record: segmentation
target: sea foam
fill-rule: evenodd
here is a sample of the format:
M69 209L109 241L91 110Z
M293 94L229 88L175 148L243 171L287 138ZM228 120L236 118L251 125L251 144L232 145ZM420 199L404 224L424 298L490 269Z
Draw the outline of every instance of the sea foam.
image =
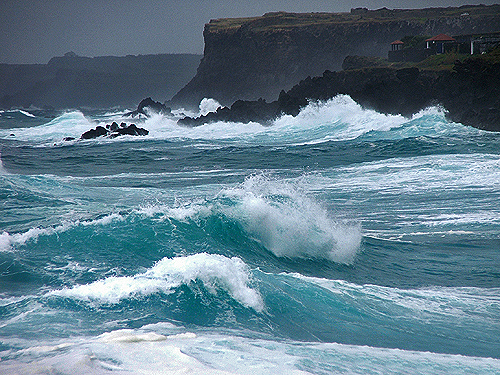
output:
M9 134L14 134L16 140L40 142L41 143L49 142L51 144L56 141L60 141L65 137L71 136L72 137L79 138L82 133L96 126L94 122L90 120L78 111L71 111L63 114L53 119L46 124L33 127L0 130L0 137L11 138Z
M429 319L443 319L450 317L464 321L473 322L487 322L493 327L500 325L495 319L500 311L500 288L456 287L448 287L438 286L409 289L396 288L370 284L361 285L341 280L335 280L306 276L296 273L283 273L282 276L286 278L295 278L303 282L317 285L333 294L354 300L363 305L363 300L370 301L371 304L379 304L378 312L382 312L387 306L398 307L401 314L404 310L408 315L417 316L422 320ZM456 321L457 325L463 323Z
M257 241L269 251L278 257L323 259L346 264L352 264L360 248L362 235L360 223L344 219L338 220L313 197L306 192L306 178L301 178L294 181L274 178L266 174L261 173L247 177L243 183L221 190L215 197L202 200L198 199L178 204L174 207L160 204L143 207L137 213L163 220L190 222L201 227L209 217L224 217L239 223L250 238Z
M40 369L49 369L55 373L78 375L118 372L128 374L183 374L187 373L219 375L234 374L273 374L302 375L314 373L376 374L420 374L447 375L451 373L459 375L485 375L500 372L500 360L496 359L424 352L330 343L318 343L252 338L243 336L201 332L197 334L187 332L176 335L167 335L142 328L133 330L121 329L85 339L70 339L41 346L40 342L34 342L32 347L18 351L17 358L3 361L2 373L7 375L40 373Z
M339 95L326 101L315 101L302 108L297 116L283 115L272 122L271 126L263 126L255 122L246 123L220 122L206 124L191 128L180 127L176 123L176 119L156 114L145 121L144 127L151 131L149 137L159 139L220 140L226 142L245 142L266 145L314 144L329 141L342 141L355 139L361 137L377 139L401 139L407 137L445 135L453 134L466 128L461 125L451 123L446 119L444 110L438 107L430 107L421 111L410 118L399 115L382 114L373 110L363 108L347 95ZM215 111L220 105L215 99L205 98L201 101L198 113L185 112L191 117L195 117ZM182 113L174 111L178 117L182 117Z
M175 288L198 280L202 281L204 285L210 292L215 294L219 288L225 290L238 302L257 311L263 311L264 303L258 291L250 287L250 271L244 262L237 257L229 258L215 254L199 253L191 256L162 259L146 272L128 277L109 277L89 284L76 286L72 288L53 291L49 295L79 299L84 301L115 304L124 299L150 295L158 292L169 293Z
M5 231L0 234L0 251L7 251L12 250L13 247L25 245L28 241L36 241L41 236L57 235L78 226L108 225L115 221L122 221L125 219L122 215L113 213L114 214L107 215L101 218L93 220L83 220L67 221L57 226L44 228L36 227L24 232L16 233L11 234Z
M232 198L237 204L233 207L229 207L224 210L228 216L238 219L249 234L262 243L262 245L279 257L321 258L348 264L352 263L360 247L362 235L359 224L340 222L336 221L317 201L307 195L298 185L274 179L261 174L247 178L244 183L234 189L225 189L219 196Z

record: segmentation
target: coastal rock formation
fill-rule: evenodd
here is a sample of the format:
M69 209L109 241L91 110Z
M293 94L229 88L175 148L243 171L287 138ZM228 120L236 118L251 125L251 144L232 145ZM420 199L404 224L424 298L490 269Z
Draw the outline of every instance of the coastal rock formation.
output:
M151 97L149 97L142 100L139 104L136 110L128 113L125 115L134 117L142 114L147 116L149 111L151 111L165 115L171 115L171 108L170 108L159 102L154 101Z
M113 123L105 127L99 126L86 132L81 135L80 139L93 139L106 136L106 137L113 138L124 135L141 136L149 135L149 131L143 128L139 128L134 124L127 125L126 123L121 123L119 126L115 121Z
M196 118L186 117L178 120L178 124L183 126L192 127L198 126L207 123L223 121L226 122L241 122L245 123L254 122L258 122L264 124L270 124L277 116L279 105L277 101L269 103L262 99L255 101L247 101L239 100L233 103L231 107L220 107L214 112L210 112L203 116Z
M325 101L339 94L346 94L364 107L374 109L380 112L409 116L431 105L443 105L450 120L489 131L500 131L500 48L489 54L458 61L454 64L453 69L431 70L420 69L414 66L401 68L376 66L337 72L325 71L322 76L305 79L288 91L282 91L277 101L269 103L263 100L253 101L238 101L229 108L220 109L216 112L195 118L186 118L178 121L179 125L196 126L207 122L222 121L247 122L252 121L266 124L283 114L296 115L311 101Z
M442 33L452 35L499 31L500 27L500 5L418 9L382 9L376 10L354 9L349 13L311 13L307 14L269 13L261 17L211 20L204 28L205 47L204 55L195 77L180 91L176 94L168 105L196 106L205 97L213 98L227 106L237 100L255 100L261 97L268 101L276 100L281 89L288 90L296 83L309 76L319 76L326 70L340 70L344 58L349 55L357 55L387 57L390 43L407 35L436 35Z

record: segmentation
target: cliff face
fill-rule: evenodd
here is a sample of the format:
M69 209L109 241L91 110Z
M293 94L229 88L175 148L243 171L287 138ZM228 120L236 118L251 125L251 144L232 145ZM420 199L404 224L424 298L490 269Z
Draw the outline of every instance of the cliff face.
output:
M56 108L86 107L107 108L114 106L135 106L143 97L150 96L164 100L171 97L192 78L201 59L200 55L147 55L116 57L80 57L73 54L68 54L63 57L57 57L50 60L48 64L26 65L0 64L0 108L38 106L36 107L48 106Z
M326 13L306 14L272 13L256 18L228 19L211 20L204 28L205 52L196 75L172 100L172 104L197 105L203 97L212 97L227 105L237 99L254 100L261 97L268 100L276 99L281 89L288 89L305 77L321 75L325 70L339 70L345 57L349 55L362 55L386 57L391 42L406 35L435 35L443 32L451 35L500 31L500 5L487 6L467 6L456 8L434 8L418 10L378 10L354 9L349 13Z

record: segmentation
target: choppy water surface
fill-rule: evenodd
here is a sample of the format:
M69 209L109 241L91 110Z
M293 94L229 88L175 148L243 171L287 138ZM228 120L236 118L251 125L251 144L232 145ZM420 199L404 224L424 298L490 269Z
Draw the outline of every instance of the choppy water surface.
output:
M190 129L177 126L174 119L156 115L141 119L126 119L122 112L84 113L70 110L52 119L25 111L0 112L0 372L8 374L31 373L91 374L136 373L329 374L405 373L410 374L500 374L500 136L448 122L439 108L429 108L410 119L363 110L348 97L340 96L328 102L311 104L295 118L284 116L269 127L253 124L217 123ZM84 131L112 121L132 121L151 132L145 137L64 141L63 137L79 137ZM205 112L216 103L204 100L200 112Z

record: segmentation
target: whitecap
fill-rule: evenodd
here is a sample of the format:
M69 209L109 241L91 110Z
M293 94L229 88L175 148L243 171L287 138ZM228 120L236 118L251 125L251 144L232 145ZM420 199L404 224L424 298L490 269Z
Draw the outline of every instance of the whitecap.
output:
M28 241L36 241L41 236L48 236L65 232L70 229L79 226L103 225L104 226L116 221L122 221L126 219L120 214L112 213L114 214L107 215L101 218L93 220L83 220L67 221L57 226L53 227L42 228L38 227L32 228L25 232L15 233L11 234L5 231L0 234L0 251L7 251L12 250L13 247L25 245Z
M225 290L238 302L257 311L261 311L265 308L262 298L258 292L250 287L250 271L244 262L236 257L230 258L215 254L199 253L191 256L162 259L150 269L144 273L125 277L110 277L89 284L76 286L72 288L53 291L49 295L73 298L89 302L108 303L114 304L119 303L123 299L150 295L158 292L171 293L174 288L198 280L202 281L206 288L211 292L215 294L218 288Z
M67 112L53 119L49 122L45 124L33 127L25 128L16 128L15 132L17 140L38 142L42 143L49 142L52 144L55 141L60 141L65 137L72 137L77 138L86 131L96 126L94 122L86 117L79 111L74 111L70 112ZM0 137L6 138L12 133L12 129L0 130Z
M233 189L227 189L221 192L220 197L229 197L236 202L235 206L222 209L225 214L240 221L247 232L277 256L282 257L320 258L342 263L351 264L360 248L362 238L360 225L356 223L349 223L337 221L314 199L306 195L299 185L279 180L261 174L247 178L243 184Z

